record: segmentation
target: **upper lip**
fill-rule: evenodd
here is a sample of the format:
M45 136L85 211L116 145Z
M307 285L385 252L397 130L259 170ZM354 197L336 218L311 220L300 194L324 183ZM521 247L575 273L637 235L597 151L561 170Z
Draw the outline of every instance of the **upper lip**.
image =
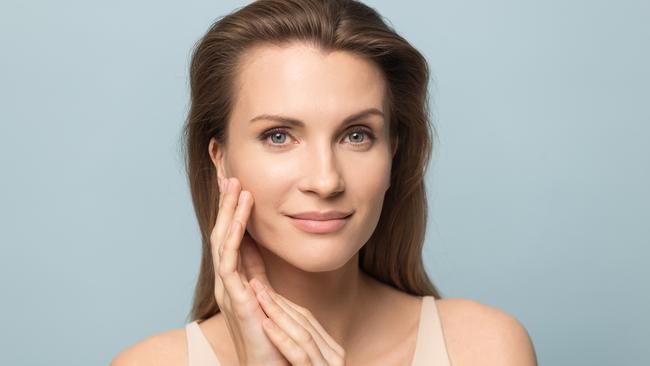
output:
M336 219L344 218L352 214L354 212L330 211L321 212L315 211L308 211L310 212L305 212L293 214L289 214L290 217L298 219L311 220L315 220L320 221Z

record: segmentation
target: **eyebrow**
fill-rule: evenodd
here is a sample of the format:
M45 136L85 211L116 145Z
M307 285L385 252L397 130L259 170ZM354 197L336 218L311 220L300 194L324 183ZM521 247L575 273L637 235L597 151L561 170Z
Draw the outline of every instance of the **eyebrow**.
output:
M250 120L250 123L260 120L269 120L281 122L289 124L296 126L304 127L305 123L297 119L284 116L280 115L266 114L261 115L257 116ZM385 117L383 112L376 108L369 108L353 114L344 119L342 123L344 125L357 121L362 120L366 118L371 115L378 115L383 118Z

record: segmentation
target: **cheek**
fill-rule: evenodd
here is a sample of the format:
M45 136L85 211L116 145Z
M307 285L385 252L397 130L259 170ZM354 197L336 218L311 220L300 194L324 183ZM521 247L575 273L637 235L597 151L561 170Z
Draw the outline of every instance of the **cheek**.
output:
M355 194L354 200L356 205L363 215L358 218L364 220L357 223L361 226L359 235L366 240L372 235L381 215L385 194L390 184L390 165L386 165L382 166L378 165L373 167L370 171L366 171L363 179L354 180L354 187L351 187Z
M358 219L359 231L358 235L360 240L367 241L374 231L381 215L385 194L390 185L391 160L378 160L376 163L364 171L363 179L357 179L352 181L354 186L350 187L354 194L353 199L355 204L362 214Z
M264 195L282 188L276 185L284 185L292 179L292 174L300 170L295 159L270 153L260 148L261 142L241 142L236 154L236 159L230 160L228 165L230 174L239 179L242 185L242 189L248 190L255 194Z
M268 197L277 196L278 192L281 188L277 186L288 179L287 171L290 169L284 164L280 164L276 161L270 161L252 147L242 147L236 153L237 158L230 161L228 165L231 176L236 177L240 181L242 189L251 192L256 203L268 201Z
M231 175L239 179L242 189L248 191L252 194L254 202L246 227L250 235L257 241L256 234L265 236L278 234L275 231L278 221L283 218L277 208L282 207L281 200L286 194L286 182L290 179L282 169L278 169L279 164L270 164L259 158L242 159L241 163L231 165Z
M377 159L371 164L367 164L365 168L362 170L362 177L351 177L347 180L354 184L354 191L369 203L377 200L379 196L383 196L390 185L391 168L392 160L385 158ZM358 168L354 174L359 174L359 170Z

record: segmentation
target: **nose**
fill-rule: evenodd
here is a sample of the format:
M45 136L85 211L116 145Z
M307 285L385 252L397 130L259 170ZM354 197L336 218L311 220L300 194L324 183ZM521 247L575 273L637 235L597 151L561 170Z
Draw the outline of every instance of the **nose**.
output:
M340 169L335 152L326 144L316 144L319 146L312 146L304 160L302 166L303 175L299 185L299 189L304 192L313 192L323 198L328 198L336 195L344 190L344 180L342 175Z

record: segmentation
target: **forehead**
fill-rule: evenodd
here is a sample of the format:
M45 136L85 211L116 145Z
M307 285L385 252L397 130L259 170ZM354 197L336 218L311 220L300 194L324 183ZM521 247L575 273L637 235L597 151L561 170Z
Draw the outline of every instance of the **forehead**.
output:
M374 107L384 112L385 83L381 70L370 61L351 52L337 51L326 53L312 46L300 44L293 44L283 47L268 45L258 46L248 51L243 58L236 83L237 95L233 112L233 117L247 121L254 116L265 113L276 113L289 114L298 118L315 119L331 118L337 120L342 120L349 115L363 109Z

